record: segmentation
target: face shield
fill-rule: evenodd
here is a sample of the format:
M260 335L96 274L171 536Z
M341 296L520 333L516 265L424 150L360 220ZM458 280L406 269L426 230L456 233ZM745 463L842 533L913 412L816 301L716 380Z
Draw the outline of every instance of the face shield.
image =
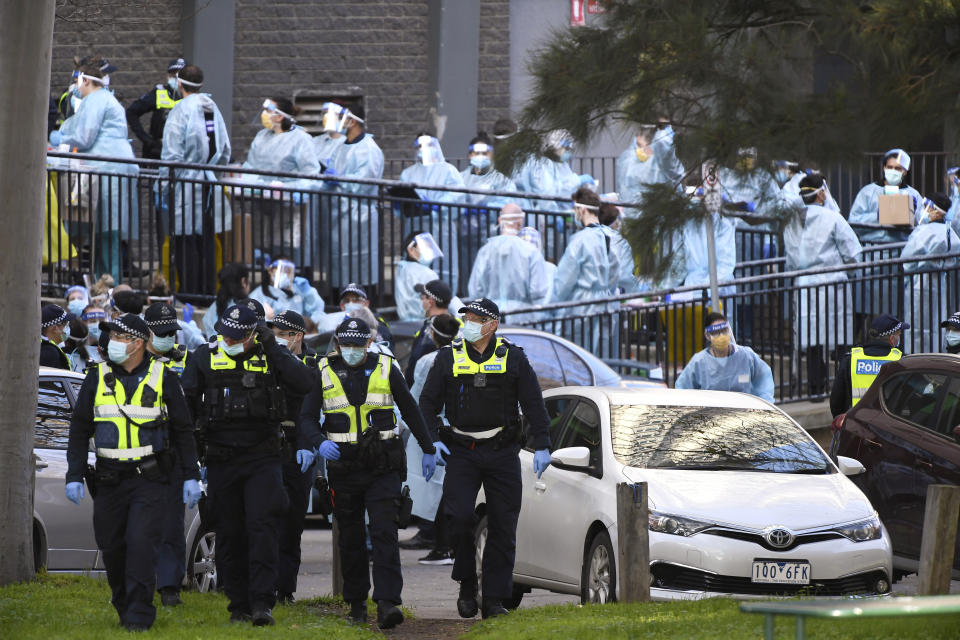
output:
M415 244L420 254L420 261L423 263L429 263L438 258L442 258L444 255L430 232L424 232L415 236L413 244Z
M735 344L730 326L728 322L724 321L712 324L705 328L705 336L711 350L720 353L725 353L729 351L729 348Z
M267 114L268 116L272 116L278 114L288 119L293 123L296 122L295 118L291 115L280 110L274 102L268 98L264 102L262 106L262 112Z
M550 152L557 156L560 160L565 162L572 158L573 153L574 141L572 136L568 131L561 129L550 131L544 142L543 149L546 152Z
M418 161L425 166L429 166L444 162L444 157L439 142L435 137L424 135L417 138L415 145Z
M321 123L324 131L334 133L345 134L349 123L350 118L362 123L363 120L354 115L344 106L333 103L325 103L322 107L322 114Z
M938 206L931 200L927 198L923 198L921 202L921 213L919 221L919 224L925 224L931 222L939 222L944 220L946 216L946 212L942 208Z
M294 278L295 266L293 262L281 259L272 262L270 266L274 271L272 285L276 288L283 290L291 288Z
M952 195L956 195L960 186L960 167L951 167L946 172L946 174L948 189Z
M738 157L737 166L741 171L751 171L756 167L757 153L757 149L754 147L739 148L737 153Z
M492 165L493 151L492 147L485 143L479 142L468 146L468 158L471 166L479 170L486 169Z

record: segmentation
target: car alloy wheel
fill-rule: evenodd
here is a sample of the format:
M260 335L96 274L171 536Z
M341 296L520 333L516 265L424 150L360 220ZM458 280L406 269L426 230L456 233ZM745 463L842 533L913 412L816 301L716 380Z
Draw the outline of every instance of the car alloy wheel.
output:
M216 546L215 532L209 531L199 536L194 543L191 559L191 581L195 589L200 592L209 592L216 591L218 582L215 560Z
M596 603L600 604L616 601L616 574L611 542L607 532L600 532L594 538L585 559L581 581L581 603Z

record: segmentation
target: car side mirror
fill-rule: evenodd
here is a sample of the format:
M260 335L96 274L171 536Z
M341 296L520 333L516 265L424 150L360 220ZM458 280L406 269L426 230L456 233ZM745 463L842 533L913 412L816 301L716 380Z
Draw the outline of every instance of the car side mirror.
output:
M589 468L590 458L590 451L587 447L579 446L558 449L551 454L551 463L573 468L584 469Z
M866 471L864 465L855 459L843 456L837 456L837 465L841 473L846 476L853 476L861 474Z

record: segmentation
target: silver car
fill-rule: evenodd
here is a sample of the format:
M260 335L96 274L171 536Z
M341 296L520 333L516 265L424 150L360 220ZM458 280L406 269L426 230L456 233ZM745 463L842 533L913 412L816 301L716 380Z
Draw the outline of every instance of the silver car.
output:
M36 469L33 536L35 566L44 567L51 572L84 573L105 571L102 556L96 545L93 528L93 501L88 494L79 506L67 501L64 491L67 468L66 454L71 416L84 376L67 370L40 367L38 400L35 425L34 452ZM205 530L201 522L198 509L185 510L184 524L187 544L187 572L185 583L203 592L217 588L214 534ZM94 464L95 456L92 450L88 453L88 463Z

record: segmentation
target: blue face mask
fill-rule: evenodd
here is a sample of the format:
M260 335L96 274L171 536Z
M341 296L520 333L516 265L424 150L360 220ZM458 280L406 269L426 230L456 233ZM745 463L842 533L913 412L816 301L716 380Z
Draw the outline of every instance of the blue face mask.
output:
M95 340L99 340L101 333L100 326L99 328L99 323L92 323L88 324L87 323L89 336Z
M154 335L151 341L155 349L160 353L164 353L174 348L176 336L161 337Z
M70 338L71 333L70 332L70 327L69 323L64 326L64 328L62 334L62 338L64 341Z
M564 149L561 153L560 158L562 162L568 162L572 159L573 155L572 151Z
M492 162L489 156L482 154L472 156L469 160L471 165L475 168L480 170L485 169L490 166Z
M289 348L289 343L288 339L277 336L276 339L277 344L284 347Z
M351 366L356 366L363 360L366 351L365 347L353 346L340 346L341 355L346 363Z
M361 303L357 302L349 302L344 305L344 310L348 313L358 311L364 307L365 305Z
M82 99L82 95L81 94L78 86L74 86L72 93L73 97L77 99Z
M110 340L108 344L108 356L111 361L117 364L122 364L129 358L129 354L127 352L127 343L120 342L115 340Z
M886 183L890 185L896 186L900 184L902 180L903 174L899 170L895 169L890 169L888 168L884 170L884 175Z
M80 316L87 305L83 299L79 298L75 298L68 303L68 311L76 316Z
M226 343L222 343L222 348L225 353L230 356L236 356L241 355L244 351L244 343L240 342L233 345L227 345Z
M475 343L483 337L483 324L475 321L467 321L462 328L462 333L465 340L470 343Z
M776 173L776 180L781 184L785 184L790 180L790 175L788 171L784 170L778 170Z
M289 275L285 273L282 273L278 280L278 288L282 290L289 289L291 285L291 281Z
M432 263L433 259L429 259L425 258L421 253L421 255L418 259L418 262L423 265L428 266Z
M178 82L176 77L170 77L167 81L168 86L172 92L178 92Z

